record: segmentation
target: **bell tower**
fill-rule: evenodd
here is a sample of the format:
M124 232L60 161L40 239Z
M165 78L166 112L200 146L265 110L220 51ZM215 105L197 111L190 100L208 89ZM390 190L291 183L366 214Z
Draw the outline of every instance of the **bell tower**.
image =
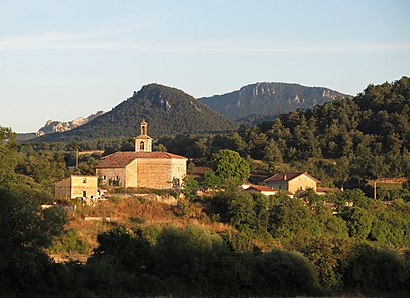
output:
M145 121L145 119L143 119L140 124L140 135L138 135L135 139L135 151L138 152L152 152L152 138L148 136L147 131L148 124Z

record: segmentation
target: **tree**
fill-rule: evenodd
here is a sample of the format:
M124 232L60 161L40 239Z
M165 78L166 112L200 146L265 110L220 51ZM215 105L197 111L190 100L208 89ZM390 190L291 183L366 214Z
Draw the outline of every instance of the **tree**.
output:
M274 293L285 296L292 296L296 294L308 294L313 292L317 286L317 281L315 275L306 258L297 253L292 253L279 250L272 250L271 252L260 255L255 258L255 270L258 274L255 275L254 285L263 296L270 296Z
M342 213L342 218L346 221L350 237L354 237L358 239L366 239L371 231L372 225L374 218L370 212L365 209L358 207L354 207Z
M199 190L199 184L197 180L192 176L190 175L188 175L184 177L183 182L183 187L182 192L187 200L190 201L196 198L197 196L196 192Z
M344 276L345 287L350 290L358 290L367 293L377 294L383 296L382 292L391 294L405 289L406 269L402 261L395 253L388 251L372 247L366 244L360 244L355 247L351 257L348 261ZM403 293L399 296L409 296Z
M230 196L227 202L227 206L228 210L227 214L230 222L234 227L240 230L248 229L254 227L256 218L255 209L254 211L255 203L251 194L243 192L238 192Z
M212 167L215 173L219 177L224 180L228 180L232 181L236 183L240 183L249 178L250 172L250 168L248 163L235 151L227 149L224 149L212 155L211 161Z
M40 287L40 284L45 284L42 280L51 264L43 249L49 246L53 238L61 233L66 219L65 213L61 210L56 208L41 209L41 204L43 204L48 200L50 195L41 190L35 189L29 186L12 183L8 183L0 187L0 287L3 290L9 288L24 291L30 290L35 292L35 287Z
M268 143L264 150L264 159L267 161L272 162L276 162L281 163L283 160L282 154L276 142L272 139L268 142Z
M15 175L14 169L15 169L17 162L17 148L14 141L15 135L10 128L4 128L0 126L0 184L7 181L10 181Z

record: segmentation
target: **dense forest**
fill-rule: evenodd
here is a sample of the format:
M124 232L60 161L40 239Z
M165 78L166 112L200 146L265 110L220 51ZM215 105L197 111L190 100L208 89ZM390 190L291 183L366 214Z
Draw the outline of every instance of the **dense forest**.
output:
M337 100L309 110L280 115L276 120L222 134L181 135L160 137L155 144L155 150L165 150L190 157L184 190L168 192L178 200L177 206L166 208L171 222L157 224L145 217L127 215L122 222L105 223L86 262L55 263L47 253L63 249L72 252L86 251L86 238L81 236L83 223L72 226L73 217L58 208L41 209L41 204L53 202L53 182L71 174L94 174L94 167L101 156L100 151L80 155L79 166L75 169L75 151L102 149L104 155L120 150L133 150L133 139L110 139L63 143L14 143L14 133L9 129L0 127L0 241L0 294L10 296L130 296L153 295L290 296L302 295L317 296L341 295L410 296L410 189L408 181L388 190L379 185L377 200L372 199L368 182L381 177L410 177L410 79L404 77L396 82L369 87L356 97ZM239 191L238 184L247 179L257 184L270 175L282 171L307 171L321 180L322 185L341 187L345 190L320 196L309 190L297 198L290 198L281 193L271 197ZM140 190L114 189L107 209L124 204L130 213L131 206L154 211L161 204L128 195ZM88 212L95 214L99 208L83 207L79 202L77 219ZM198 169L208 169L203 174Z

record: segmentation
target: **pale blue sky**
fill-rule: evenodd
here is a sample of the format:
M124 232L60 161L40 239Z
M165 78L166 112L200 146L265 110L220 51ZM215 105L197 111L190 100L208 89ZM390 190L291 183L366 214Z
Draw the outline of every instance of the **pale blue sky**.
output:
M248 84L262 81L299 83L310 86L322 86L353 95L364 90L371 83L377 84L398 79L404 75L410 76L410 0L291 0L285 1L199 0L151 1L61 0L0 0L0 126L12 127L16 132L34 132L50 119L67 121L79 116L86 116L99 110L109 111L147 83L155 82L181 89L196 97L227 93Z

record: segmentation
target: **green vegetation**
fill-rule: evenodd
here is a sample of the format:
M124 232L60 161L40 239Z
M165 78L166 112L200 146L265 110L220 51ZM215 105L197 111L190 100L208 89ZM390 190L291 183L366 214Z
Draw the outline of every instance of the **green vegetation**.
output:
M224 149L212 155L211 160L211 164L216 176L217 176L223 181L229 181L238 184L244 181L249 178L250 173L250 169L248 164L237 152L228 149Z
M15 144L13 131L0 127L0 295L5 296L156 296L161 295L184 296L289 296L304 295L315 296L346 295L399 296L408 297L410 292L410 184L406 182L392 187L380 183L376 200L370 198L373 193L366 180L382 177L410 177L409 143L410 79L404 77L395 83L371 86L354 98L334 101L304 112L298 111L279 116L273 121L223 134L181 135L160 138L154 147L191 158L190 174L184 181L183 196L175 191L151 191L148 196L137 195L147 190L118 188L112 191L110 201L91 207L78 205L77 212L69 218L58 208L41 209L41 205L52 201L53 182L74 173L91 174L101 154L97 152L81 155L79 167L75 170L75 148L81 151L101 149L104 155L120 150L133 150L132 139L111 139L74 143L41 143ZM239 191L238 184L249 177L252 182L260 182L269 175L283 170L288 171L309 170L327 186L343 186L345 190L320 196L310 189L297 198L289 198L283 192L271 197ZM45 252L71 256L79 253L90 257L82 262L53 263ZM149 195L179 198L175 207L150 200ZM118 217L114 222L86 222L84 216ZM142 93L156 91L149 88Z

